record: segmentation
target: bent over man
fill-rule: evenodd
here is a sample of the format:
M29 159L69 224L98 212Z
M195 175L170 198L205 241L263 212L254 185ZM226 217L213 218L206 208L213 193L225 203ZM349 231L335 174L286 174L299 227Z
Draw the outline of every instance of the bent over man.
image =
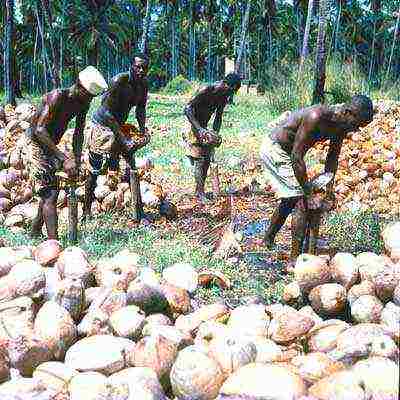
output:
M190 132L184 133L183 138L185 142L187 150L187 155L194 168L194 176L196 185L195 192L196 197L201 201L206 200L205 189L205 182L210 164L214 159L214 149L220 145L222 140L219 134L222 122L222 116L225 106L241 86L241 77L235 73L230 73L222 80L206 87L199 92L186 106L184 110L185 114L191 125ZM206 126L215 112L213 130L208 130Z
M315 143L329 140L329 148L325 164L325 172L336 174L338 166L338 160L343 141L349 133L370 123L373 117L373 103L367 96L359 95L353 97L349 103L336 106L318 105L302 109L292 113L277 127L272 130L271 134L265 137L261 146L260 155L265 167L266 175L280 202L271 219L269 227L265 235L264 242L267 247L272 247L276 235L279 231L290 213L296 208L296 212L292 217L292 247L291 254L292 262L301 253L308 217L307 211L311 193L311 188L307 178L306 165L304 159L306 153ZM334 180L332 180L326 189L328 199L334 200Z
M93 115L91 128L88 140L88 176L86 181L85 190L84 218L91 215L91 206L94 199L94 191L96 186L97 178L104 169L108 168L110 175L116 174L119 167L119 160L121 153L129 166L135 171L135 151L149 143L150 137L146 131L146 109L148 90L147 80L148 60L142 55L137 55L133 60L129 72L121 73L112 78L109 89L104 95L100 106ZM135 138L129 137L129 132L134 127L125 124L131 110L135 105L136 109L136 118L139 126L140 136ZM139 213L144 214L141 208ZM137 194L140 196L140 189Z
M79 74L77 82L68 89L56 89L48 93L44 97L41 105L33 117L31 128L26 132L27 146L27 164L31 182L40 198L38 212L32 226L32 235L37 236L41 234L43 223L45 223L49 239L58 239L58 220L56 206L59 190L59 183L55 174L59 169L63 168L70 178L76 178L80 167L82 147L84 136L84 129L86 117L92 99L106 89L107 85L103 77L96 68L89 66ZM76 117L73 139L73 155L67 155L60 151L57 146L68 127L69 122Z

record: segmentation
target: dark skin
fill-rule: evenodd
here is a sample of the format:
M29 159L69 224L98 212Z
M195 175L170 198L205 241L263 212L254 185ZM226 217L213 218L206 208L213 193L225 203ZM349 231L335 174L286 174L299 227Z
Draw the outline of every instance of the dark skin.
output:
M116 136L116 140L111 151L112 157L117 158L121 154L125 159L129 166L133 166L134 162L134 151L126 147L119 136L120 126L126 122L129 116L131 109L135 107L136 119L138 123L140 132L145 135L146 129L146 109L148 90L146 75L148 70L148 65L145 60L135 57L129 72L116 75L112 80L109 86L109 90L103 96L101 105L94 115L94 119L99 123L112 129ZM85 188L85 202L83 220L91 215L91 206L94 199L94 192L97 180L97 176L89 173Z
M78 83L67 89L56 89L44 96L42 104L33 118L32 131L32 139L47 149L53 156L59 160L62 165L64 170L71 179L76 179L79 171L81 159L82 146L84 138L84 129L86 116L93 96ZM41 235L43 223L45 223L48 235L48 239L58 239L58 219L56 207L59 190L56 188L47 188L40 194L40 201L37 215L33 221L32 230L32 235L37 236ZM69 122L75 117L75 129L73 137L73 153L74 157L69 158L56 147L67 129Z
M296 208L296 212L292 219L292 246L291 257L293 261L301 253L305 230L309 219L308 214L309 203L312 199L307 179L307 173L304 158L308 150L318 142L330 141L325 164L325 172L331 172L335 175L338 168L338 160L343 142L348 133L368 124L372 120L364 121L360 120L358 110L346 105L339 109L323 105L318 105L294 112L279 126L272 131L271 138L278 143L290 156L295 176L303 190L304 195L299 197L283 198L272 216L270 225L265 235L264 242L268 248L272 246L276 235L281 228L289 214ZM326 187L326 196L328 200L334 201L334 178Z
M193 127L193 131L197 138L210 136L207 126L213 114L215 114L213 125L213 131L218 134L221 128L223 111L225 107L234 94L240 89L240 83L233 87L228 85L225 81L221 81L203 88L185 107L184 112L189 121ZM206 160L203 164L202 169L202 178L197 180L196 185L195 194L198 199L202 201L206 200L206 196L204 191L205 181L210 164L210 160Z

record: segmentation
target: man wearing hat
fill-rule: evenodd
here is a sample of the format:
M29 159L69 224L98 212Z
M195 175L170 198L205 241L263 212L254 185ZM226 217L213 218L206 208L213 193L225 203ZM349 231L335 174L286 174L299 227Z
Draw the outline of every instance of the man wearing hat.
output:
M33 221L32 230L32 236L41 235L43 222L46 226L48 239L58 239L58 220L56 207L59 190L59 184L55 173L62 168L70 178L77 178L80 165L85 123L87 113L92 99L107 89L107 85L104 78L96 68L89 66L80 73L76 83L68 89L56 89L43 96L42 103L33 117L31 128L26 132L27 146L27 163L30 179L35 192L39 195L40 201L37 215ZM67 155L60 151L57 146L68 127L69 122L75 117L75 129L73 137L73 154Z
M86 165L88 173L85 188L85 198L83 219L91 215L91 206L93 202L97 178L104 170L108 169L108 176L112 179L116 177L119 167L120 154L124 157L129 167L135 172L135 152L149 143L150 139L145 126L146 118L146 109L148 90L148 86L146 77L148 68L148 60L145 55L139 54L134 57L129 71L119 74L112 78L109 89L104 95L100 106L93 115L88 137L88 155ZM136 206L138 213L134 218L142 219L143 213L140 195L140 190L136 172L135 191L138 197ZM126 124L130 111L135 106L135 114L139 129L130 124Z
M205 187L205 182L210 164L214 159L214 149L220 145L222 140L219 134L222 122L222 116L225 105L232 100L233 96L239 89L241 85L241 76L235 73L229 73L223 80L208 86L199 91L193 99L185 106L184 112L190 123L190 129L182 135L183 137L187 151L187 155L194 168L194 176L196 185L195 192L195 196L201 201L207 201L204 189ZM214 112L213 131L206 128ZM214 186L214 192L219 190L219 183L218 180ZM213 175L218 179L217 173Z

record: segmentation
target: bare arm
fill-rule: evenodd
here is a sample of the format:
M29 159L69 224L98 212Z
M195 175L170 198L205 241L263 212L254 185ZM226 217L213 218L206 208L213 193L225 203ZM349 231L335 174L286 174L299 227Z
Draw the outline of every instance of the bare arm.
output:
M139 127L140 130L142 134L145 134L146 113L147 96L147 88L144 94L142 100L136 107L136 117Z
M336 140L331 140L326 160L325 167L325 172L331 172L335 175L333 176L335 177L338 167L338 160L340 153L343 141L343 139L338 139ZM333 178L332 180L327 186L326 191L329 195L333 193L334 180Z
M217 133L219 133L222 123L222 117L223 111L225 107L225 104L218 106L215 116L213 126L213 130Z
M210 95L211 91L211 86L207 86L200 91L199 92L186 106L184 110L184 112L189 121L194 129L196 133L204 129L200 124L200 122L196 119L194 111L195 107L200 105L201 102L205 100L206 97Z

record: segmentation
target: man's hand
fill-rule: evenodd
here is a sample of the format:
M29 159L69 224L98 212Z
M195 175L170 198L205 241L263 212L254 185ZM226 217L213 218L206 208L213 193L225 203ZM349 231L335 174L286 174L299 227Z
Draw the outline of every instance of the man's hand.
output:
M63 168L65 172L68 176L70 178L76 178L78 174L77 166L76 162L74 158L66 158L63 163Z
M220 135L213 131L202 128L198 133L201 143L205 145L209 145L218 147L222 143L222 139Z

